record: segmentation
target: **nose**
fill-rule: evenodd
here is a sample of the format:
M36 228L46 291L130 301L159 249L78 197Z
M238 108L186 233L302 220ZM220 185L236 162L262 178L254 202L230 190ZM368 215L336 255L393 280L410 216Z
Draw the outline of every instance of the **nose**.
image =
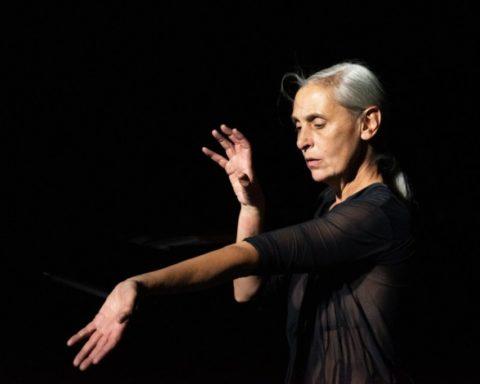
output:
M304 152L310 147L313 145L313 141L311 135L306 128L301 128L297 136L297 140L296 144L299 149Z

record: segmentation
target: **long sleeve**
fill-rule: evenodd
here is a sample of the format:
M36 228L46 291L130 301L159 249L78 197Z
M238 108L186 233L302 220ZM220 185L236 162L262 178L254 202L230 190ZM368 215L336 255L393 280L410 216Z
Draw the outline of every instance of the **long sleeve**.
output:
M335 198L333 190L327 188L319 200L319 205L312 219L302 223L248 237L243 240L255 246L259 254L259 267L256 273L268 277L265 290L258 293L279 292L281 300L286 292L287 304L286 334L289 347L289 360L285 383L308 383L379 382L392 383L397 381L392 377L401 375L402 367L395 350L397 330L403 320L402 309L408 299L408 292L414 249L414 240L411 233L411 213L406 205L394 195L387 185L377 182L358 191L328 211Z
M380 207L368 201L352 200L338 205L324 215L299 224L245 238L244 240L256 247L260 256L260 264L259 273L271 274L276 273L303 273L317 271L327 266L342 263L349 263L368 258L376 261L378 257L385 257L392 245L393 234L389 219Z

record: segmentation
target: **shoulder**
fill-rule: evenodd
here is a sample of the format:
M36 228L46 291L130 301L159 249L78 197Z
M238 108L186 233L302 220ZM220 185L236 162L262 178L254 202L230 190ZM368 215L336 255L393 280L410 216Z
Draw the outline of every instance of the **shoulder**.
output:
M407 205L397 197L389 187L385 184L376 184L371 187L366 189L364 193L360 194L357 198L351 201L351 206L370 206L372 213L376 212L376 214L382 216L388 223L391 229L394 238L403 238L408 237L411 233L411 212Z
M317 206L314 217L322 217L333 223L341 223L345 226L361 226L363 230L369 228L376 232L383 228L383 232L388 230L392 238L402 239L409 236L411 232L411 213L407 205L396 196L387 184L380 183L375 183L356 193L350 198L343 202L335 206L332 210L328 211L326 209L335 199L333 191L330 187L327 187L318 195Z

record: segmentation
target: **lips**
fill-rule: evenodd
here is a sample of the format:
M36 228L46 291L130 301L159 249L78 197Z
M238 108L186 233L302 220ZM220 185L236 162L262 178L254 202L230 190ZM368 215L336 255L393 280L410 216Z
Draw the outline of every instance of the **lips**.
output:
M307 158L306 161L307 165L309 168L318 166L320 164L321 160L322 159Z

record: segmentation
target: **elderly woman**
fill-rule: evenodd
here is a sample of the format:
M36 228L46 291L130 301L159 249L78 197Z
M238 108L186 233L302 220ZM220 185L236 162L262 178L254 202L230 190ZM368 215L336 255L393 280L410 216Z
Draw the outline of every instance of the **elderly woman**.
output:
M397 383L405 380L398 363L393 333L396 328L402 294L408 284L408 265L414 250L409 202L410 192L403 173L395 173L395 168L383 166L388 156L381 152L380 128L383 90L376 76L364 65L347 61L316 73L305 79L295 74L299 87L294 99L292 118L297 132L297 144L314 181L325 183L326 187L320 195L318 207L311 220L284 228L261 233L265 202L252 166L251 145L242 133L222 124L223 135L215 130L211 132L225 150L228 159L204 147L203 152L225 169L241 205L236 243L162 269L131 277L116 285L93 320L67 341L69 347L84 338L89 338L73 361L82 371L92 364L96 364L119 342L139 297L154 294L164 294L203 289L233 279L235 298L238 302L266 299L272 294L284 294L288 300L287 333L290 356L285 383Z

